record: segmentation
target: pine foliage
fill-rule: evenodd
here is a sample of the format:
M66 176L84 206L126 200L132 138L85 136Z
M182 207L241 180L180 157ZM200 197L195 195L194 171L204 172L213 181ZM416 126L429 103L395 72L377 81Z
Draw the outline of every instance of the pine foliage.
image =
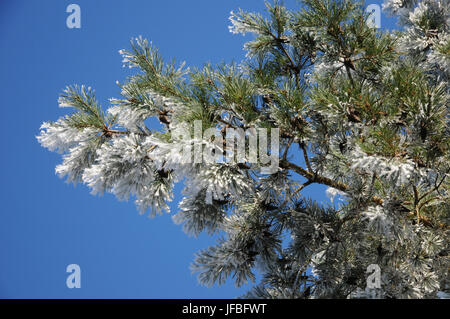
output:
M237 286L255 280L255 270L264 278L244 297L257 298L341 298L364 297L368 265L377 264L381 269L381 286L377 295L387 298L444 298L449 296L449 176L450 168L449 101L450 51L449 0L385 0L383 10L397 17L403 30L397 32L381 31L368 25L363 3L347 0L304 0L301 8L291 12L279 2L268 3L265 14L250 13L240 10L231 13L231 33L254 34L254 39L245 44L246 58L242 63L191 69L165 62L153 45L140 37L132 41L130 50L121 50L124 65L139 70L121 86L121 99L111 99L111 106L104 113L91 88L69 86L59 99L60 106L74 108L72 114L42 125L38 141L49 150L63 153L63 161L55 171L72 183L83 182L95 193L112 192L122 201L134 197L140 212L154 215L168 210L174 183L184 182L184 196L173 219L190 235L219 233L222 237L216 245L198 253L192 266L202 284L211 285L233 279ZM266 174L260 164L251 162L247 153L242 162L196 162L179 158L180 147L199 147L224 152L208 138L181 140L174 132L177 127L202 123L202 129L280 129L280 147L268 152L280 155L276 173ZM326 184L328 196L340 199L328 206L312 201L304 194L310 184ZM162 130L148 128L145 121L153 116L162 123Z

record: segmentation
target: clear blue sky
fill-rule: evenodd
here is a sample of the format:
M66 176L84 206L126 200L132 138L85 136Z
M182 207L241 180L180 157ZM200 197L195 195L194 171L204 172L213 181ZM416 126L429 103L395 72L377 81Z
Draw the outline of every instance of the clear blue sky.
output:
M219 287L207 288L199 285L195 274L191 274L189 268L194 252L214 244L214 240L205 235L195 239L184 234L180 226L174 224L168 214L151 219L138 214L132 202L118 202L111 194L100 197L92 196L84 185L67 184L55 175L54 169L62 157L39 146L35 138L43 121L55 120L68 110L57 108L57 98L65 86L71 84L85 84L94 88L101 103L106 107L109 97L120 97L115 80L123 81L130 72L122 67L121 58L117 51L128 46L130 38L140 35L153 41L167 59L172 57L189 65L201 66L205 61L214 63L240 61L244 56L242 46L246 38L228 33L229 11L239 8L261 11L265 8L262 0L243 1L179 0L129 0L125 1L91 0L0 0L0 83L2 115L0 124L1 148L0 274L0 298L234 298L244 293L249 287L236 289L232 282ZM82 29L67 29L66 24L66 6L72 2L81 6ZM82 285L81 289L67 289L65 266L73 263L80 264ZM312 187L314 199L325 200L323 188ZM382 17L382 27L393 27L392 21ZM171 207L175 210L180 194L177 186L177 195ZM298 7L295 1L284 1L290 7Z

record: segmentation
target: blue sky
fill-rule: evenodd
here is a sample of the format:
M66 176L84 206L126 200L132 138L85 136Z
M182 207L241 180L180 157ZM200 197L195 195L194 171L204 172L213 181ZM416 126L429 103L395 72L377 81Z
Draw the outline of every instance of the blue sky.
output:
M123 68L118 50L129 46L130 38L140 35L151 40L164 56L191 66L201 66L207 62L216 63L238 61L244 57L243 44L247 38L228 33L229 11L240 8L262 12L264 7L263 0L242 1L174 0L157 1L131 0L125 1L89 0L1 0L0 5L0 82L2 115L0 119L1 155L0 268L0 298L234 298L244 293L249 287L235 288L232 281L220 287L206 288L197 283L196 274L191 274L189 266L196 251L214 244L214 239L204 235L193 239L182 232L181 226L174 224L168 214L151 219L138 214L132 202L119 202L112 195L92 196L84 185L67 184L55 175L54 168L61 160L61 156L40 147L35 138L43 121L56 120L68 110L57 108L57 98L67 84L84 84L94 88L99 101L106 107L109 98L120 96L115 80L123 82L130 72ZM68 29L66 25L66 8L71 2L81 6L81 29ZM73 263L81 265L81 289L66 288L66 266ZM323 187L311 187L310 194L316 199L325 200ZM382 16L382 27L393 28L392 20ZM174 210L181 195L177 186L176 198L171 206ZM298 7L295 1L284 1L290 7Z

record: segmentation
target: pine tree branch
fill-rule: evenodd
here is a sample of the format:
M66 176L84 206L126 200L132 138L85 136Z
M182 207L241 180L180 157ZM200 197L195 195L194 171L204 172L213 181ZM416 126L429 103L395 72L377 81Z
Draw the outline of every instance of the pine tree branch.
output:
M299 145L302 150L304 158L305 163L307 167L308 171L312 173L313 171L311 166L310 163L306 148L306 146L304 142L300 142Z
M335 188L344 192L346 192L347 191L349 187L345 184L338 181L335 181L326 177L318 175L308 171L297 165L291 162L282 160L280 163L280 167L290 169L294 171L302 176L306 178L313 183L317 183L326 185Z
M281 168L290 169L294 171L300 175L308 179L309 184L314 183L322 184L327 186L332 187L343 192L347 192L349 190L349 186L341 182L333 180L329 178L312 173L293 163L286 161L281 160L280 165ZM369 199L378 205L383 205L383 200L377 196L373 196Z
M421 200L429 195L435 191L437 191L446 178L447 176L445 173L441 181L437 184L435 184L435 187L423 194L418 200L420 202Z
M290 147L293 142L294 139L292 138L291 137L288 141L286 146L285 149L284 153L282 157L282 160L287 160L287 158L288 152Z
M292 194L292 197L295 197L297 194L299 192L309 185L313 184L314 183L310 180L308 180L308 181L299 186Z

